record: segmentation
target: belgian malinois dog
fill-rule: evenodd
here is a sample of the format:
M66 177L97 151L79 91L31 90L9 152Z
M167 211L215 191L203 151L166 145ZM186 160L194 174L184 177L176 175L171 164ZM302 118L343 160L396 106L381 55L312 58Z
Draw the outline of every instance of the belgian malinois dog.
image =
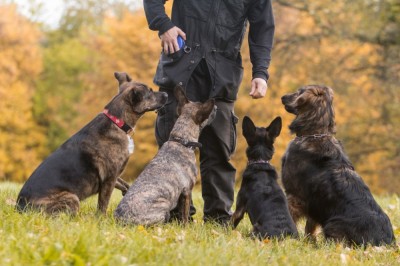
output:
M301 88L297 91L282 97L282 102L288 112L296 116L289 127L292 133L296 134L295 139L291 141L282 160L282 180L288 198L289 208L294 221L298 221L300 217L305 216L307 220L305 230L307 235L314 236L318 224L320 225L326 238L341 241L351 245L364 245L368 244L375 245L390 244L395 241L391 223L388 217L374 199L369 189L362 179L356 172L339 141L334 137L335 131L333 100L333 90L328 87L316 85L310 85Z
M248 160L247 166L243 174L242 184L237 196L236 209L232 217L232 224L235 229L246 213L248 214L253 227L253 235L261 239L274 237L279 238L287 236L297 237L297 229L289 212L287 201L282 189L277 183L278 175L274 167L270 164L274 151L274 141L280 134L282 126L282 121L280 117L275 118L268 127L256 127L253 122L249 117L245 116L242 125L243 133L248 145L246 152Z
M105 214L114 187L120 189L124 194L130 186L119 177L127 164L131 151L129 150L133 143L129 135L142 115L146 112L161 108L167 101L166 93L154 92L145 85L132 81L128 74L116 72L115 77L119 83L119 92L105 107L103 113L98 114L95 118L63 144L59 148L40 164L28 179L19 193L16 206L18 210L35 209L43 210L46 214L54 214L60 212L67 212L74 214L78 213L80 201L98 193L98 211Z
M196 181L197 172L195 152L195 148L202 146L198 141L201 130L214 119L216 111L213 98L204 103L190 102L185 95L182 87L176 87L174 92L178 102L177 112L179 116L170 134L169 140L163 144L158 153L137 178L119 204L114 213L115 218L125 224L134 224L149 225L166 222L170 221L170 211L178 206L180 216L179 220L186 224L188 220L191 195L193 187Z

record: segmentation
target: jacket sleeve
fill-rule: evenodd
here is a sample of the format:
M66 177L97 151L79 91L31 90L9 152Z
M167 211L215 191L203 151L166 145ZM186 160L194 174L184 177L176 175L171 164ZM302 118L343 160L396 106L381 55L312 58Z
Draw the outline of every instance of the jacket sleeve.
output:
M159 31L159 35L161 35L165 32L174 27L174 25L166 14L164 6L165 1L161 0L144 0L143 3L144 9L149 27L150 29L155 31Z
M252 78L262 78L267 81L269 77L268 70L271 58L271 53L275 28L273 12L271 0L253 0L249 7L247 16L250 25L249 28L249 33L248 37L250 53L250 57L252 64Z

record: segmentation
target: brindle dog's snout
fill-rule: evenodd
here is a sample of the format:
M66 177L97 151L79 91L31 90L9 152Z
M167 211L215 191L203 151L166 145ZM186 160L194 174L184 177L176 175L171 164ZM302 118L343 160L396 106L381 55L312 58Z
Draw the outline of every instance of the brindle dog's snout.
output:
M215 104L213 110L211 113L208 119L207 124L208 125L210 125L212 123L216 116L218 109L218 108Z
M167 101L168 99L168 94L165 92L160 92L161 94L161 101L164 105Z

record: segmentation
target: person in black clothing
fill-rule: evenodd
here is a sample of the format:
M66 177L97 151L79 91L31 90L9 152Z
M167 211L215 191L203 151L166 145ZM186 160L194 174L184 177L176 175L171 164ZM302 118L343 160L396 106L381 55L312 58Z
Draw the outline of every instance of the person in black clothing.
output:
M234 104L243 75L242 61L240 50L247 26L249 23L249 33L248 37L252 67L252 78L250 96L255 99L264 97L267 90L268 72L274 32L274 21L271 0L174 0L171 19L166 14L163 0L144 0L144 8L150 29L157 31L161 39L162 51L154 79L154 83L159 86L160 90L168 93L168 102L158 113L155 132L159 147L168 140L170 132L176 119L176 100L172 91L177 84L184 87L189 100L203 102L210 98L215 98L218 109L216 117L212 124L203 129L199 141L203 145L200 149L200 167L205 221L215 221L223 224L229 221L232 213L231 208L234 198L234 186L236 169L229 162L231 156L235 150L236 142L236 124L238 120L234 113ZM180 49L177 40L180 35L185 41L185 46ZM191 205L191 215L195 214L195 208Z

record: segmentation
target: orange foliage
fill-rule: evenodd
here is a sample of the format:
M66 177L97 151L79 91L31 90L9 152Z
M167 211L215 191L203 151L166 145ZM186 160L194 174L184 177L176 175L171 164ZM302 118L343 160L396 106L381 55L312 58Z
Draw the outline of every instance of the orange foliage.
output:
M17 180L21 181L27 178L31 172L39 163L38 154L44 141L41 129L37 127L33 119L32 110L32 96L34 91L33 80L38 77L41 70L40 32L32 23L17 14L15 6L0 6L0 103L1 109L0 132L0 180Z

